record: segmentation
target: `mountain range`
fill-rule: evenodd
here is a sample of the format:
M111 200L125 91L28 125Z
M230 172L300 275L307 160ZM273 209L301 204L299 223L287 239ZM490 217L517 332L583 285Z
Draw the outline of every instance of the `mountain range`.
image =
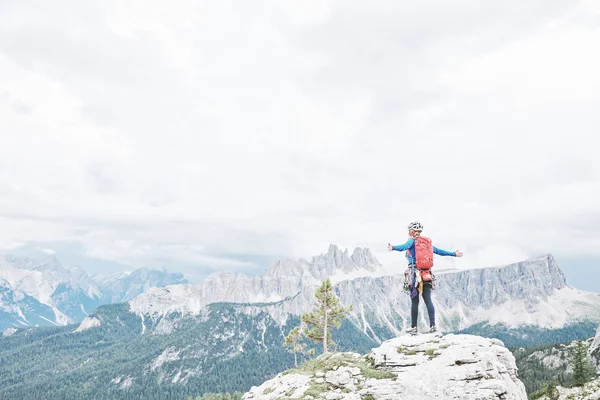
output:
M341 303L354 306L350 321L371 339L379 343L385 337L399 334L410 318L410 298L402 291L404 280L403 271L396 275L386 275L381 265L368 249L356 248L351 255L332 244L327 252L309 260L287 259L273 264L262 277L230 273L217 273L210 276L201 284L188 284L152 288L130 302L131 311L143 318L158 319L173 313L192 316L200 314L208 304L216 302L252 303L281 302L282 312L274 312L272 317L279 325L284 324L288 315L297 315L310 310L313 304L315 287L324 279L331 278ZM523 326L535 326L541 329L559 329L571 324L589 322L600 324L600 294L582 291L569 286L553 255L549 254L501 267L476 269L454 272L439 272L436 280L435 297L437 326L446 331L466 330L481 323L504 326L508 329ZM426 324L426 310L421 303L420 322L423 328Z
M149 288L187 282L182 275L147 269L138 269L131 272L105 275L89 275L79 266L65 267L54 257L39 258L17 257L9 255L0 260L0 331L10 328L18 328L35 326L62 325L80 322L100 305L129 301Z
M182 283L150 288L125 303L100 306L80 323L62 327L31 329L13 329L0 339L0 397L8 399L34 397L42 392L46 399L64 398L75 392L81 399L177 398L212 391L245 391L293 365L293 357L282 346L284 336L300 322L300 314L313 308L315 288L325 279L331 278L340 303L353 306L352 313L332 335L338 350L366 353L386 340L400 335L409 318L410 302L408 295L402 291L404 274L388 275L368 249L358 248L351 253L332 244L326 252L308 260L288 258L271 265L262 277L222 272L211 275L201 284ZM508 347L564 342L593 336L600 322L600 294L581 291L568 285L564 275L551 254L500 267L438 273L434 294L439 328L445 332L469 333L501 339ZM426 311L423 306L420 313L421 327L426 327Z

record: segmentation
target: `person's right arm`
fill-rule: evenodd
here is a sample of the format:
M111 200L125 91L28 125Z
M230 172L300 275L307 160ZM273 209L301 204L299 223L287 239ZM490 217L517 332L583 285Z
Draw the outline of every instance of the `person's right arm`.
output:
M396 251L405 251L411 248L414 243L414 239L413 238L409 238L404 244L392 246L389 243L388 246L389 251L395 250Z

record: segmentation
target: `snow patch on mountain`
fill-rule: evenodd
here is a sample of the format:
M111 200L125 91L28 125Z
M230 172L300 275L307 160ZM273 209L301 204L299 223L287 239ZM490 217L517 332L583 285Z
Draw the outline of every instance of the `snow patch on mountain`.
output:
M16 309L17 315L21 318L23 322L28 323L27 319L23 313L20 307L15 307Z
M563 327L568 323L574 322L589 312L596 315L596 319L600 318L600 312L598 308L600 304L600 298L597 294L583 292L571 287L564 287L555 290L548 296L533 304L527 299L511 299L490 308L479 307L472 311L471 324L486 321L492 324L504 324L512 328L527 325L534 325L549 329L558 329Z
M52 307L52 311L54 312L55 318L55 322L59 325L66 325L70 323L71 319L55 307Z
M336 271L333 275L329 277L330 282L334 285L342 281L351 280L362 277L369 277L373 278L378 277L385 276L386 272L383 270L377 270L375 271L364 268L361 268L351 272ZM319 284L318 280L315 284Z
M57 322L47 318L44 316L40 316L40 318L44 320L49 323L49 324L54 326L58 326L58 323Z
M279 296L275 294L272 294L268 297L261 293L259 293L248 302L255 303L273 303L278 302L283 300L283 297Z

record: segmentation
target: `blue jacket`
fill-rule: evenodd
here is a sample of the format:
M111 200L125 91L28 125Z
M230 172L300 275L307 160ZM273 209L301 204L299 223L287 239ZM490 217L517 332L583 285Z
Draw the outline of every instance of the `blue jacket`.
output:
M398 251L403 251L410 250L411 257L407 251L406 255L409 264L416 263L414 255L415 255L415 251L414 240L413 238L409 238L404 244L393 246L392 249ZM433 246L433 250L435 254L443 256L456 256L455 252L452 252L437 248L437 247Z

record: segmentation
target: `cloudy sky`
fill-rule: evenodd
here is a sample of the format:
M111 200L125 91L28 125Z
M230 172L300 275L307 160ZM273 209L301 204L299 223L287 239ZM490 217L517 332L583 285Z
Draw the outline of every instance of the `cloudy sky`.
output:
M0 5L0 251L4 252L44 249L98 271L149 266L185 272L194 280L215 269L260 273L271 261L285 256L306 257L325 252L331 242L346 248L368 246L389 270L404 268L401 254L386 252L387 243L404 243L407 223L419 219L438 247L463 250L465 258L440 260L440 267L473 268L509 263L552 252L575 284L591 290L590 276L600 282L600 164L597 135L600 124L600 7L597 1L546 0L482 2L472 0L415 2L338 0L176 1L58 1L3 0Z

